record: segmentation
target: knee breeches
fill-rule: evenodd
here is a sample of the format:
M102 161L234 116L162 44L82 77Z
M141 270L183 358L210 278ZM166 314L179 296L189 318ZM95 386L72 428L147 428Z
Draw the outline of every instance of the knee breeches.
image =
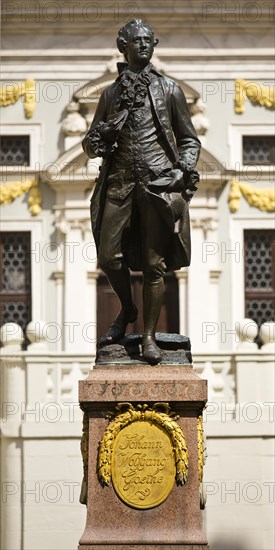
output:
M156 210L144 188L137 184L133 191L123 201L107 198L106 200L101 229L99 253L98 258L99 264L103 271L116 270L120 270L124 264L123 247L123 239L125 234L132 224L133 219L133 215L139 217L139 222L137 228L133 227L134 231L140 231L139 235L141 246L141 258L142 270L146 279L152 280L156 280L163 276L166 269L165 257L169 240L168 228Z

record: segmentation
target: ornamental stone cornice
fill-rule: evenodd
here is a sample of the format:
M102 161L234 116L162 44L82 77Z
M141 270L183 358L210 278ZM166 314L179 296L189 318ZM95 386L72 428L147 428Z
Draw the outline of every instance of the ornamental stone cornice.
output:
M218 48L214 47L196 48L177 48L171 47L163 48L158 46L152 61L158 68L175 79L198 81L211 79L222 80L248 79L266 82L274 80L274 71L273 64L274 48ZM1 54L2 68L2 79L10 81L12 75L16 75L13 80L32 78L39 80L46 80L65 81L69 78L72 93L78 89L81 84L90 80L100 79L105 72L109 71L112 82L116 71L116 62L121 59L117 52L116 48L62 49L49 49L42 50L38 49L2 50Z
M157 34L164 35L181 30L181 34L200 33L219 34L229 32L236 34L253 33L257 35L272 29L272 2L247 2L243 0L230 4L219 2L204 2L200 0L190 0L189 2L160 0L157 3L153 0L141 0L137 3L111 3L107 0L88 3L84 0L73 2L50 3L46 0L41 0L37 2L31 2L31 5L21 3L13 4L9 2L3 4L3 34L25 34L38 33L44 35L60 32L64 35L78 34L82 36L88 34L109 36L114 34L114 30L122 26L127 20L136 17L145 19L154 29Z

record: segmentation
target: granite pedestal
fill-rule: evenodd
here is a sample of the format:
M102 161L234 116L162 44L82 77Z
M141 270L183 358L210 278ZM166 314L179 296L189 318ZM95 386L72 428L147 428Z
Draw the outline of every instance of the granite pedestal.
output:
M97 362L87 379L79 383L79 399L82 410L86 413L88 432L87 516L85 529L79 544L79 550L171 550L175 548L179 550L208 550L207 541L202 529L202 512L200 508L200 497L198 467L198 417L202 412L207 400L207 382L200 379L193 369L189 339L177 336L178 342L172 346L172 334L169 344L169 336L158 335L158 343L163 350L163 360L160 365L152 366L144 363L138 353L140 339L131 335L130 352L126 342L121 344L121 349L111 350L99 351ZM134 406L145 403L151 406L158 402L169 403L170 407L178 416L177 422L184 432L189 454L189 467L187 483L183 486L179 486L175 483L170 495L163 503L151 509L136 509L126 504L117 495L112 485L103 487L98 478L97 465L98 445L109 423L107 413L114 412L116 404L128 402Z

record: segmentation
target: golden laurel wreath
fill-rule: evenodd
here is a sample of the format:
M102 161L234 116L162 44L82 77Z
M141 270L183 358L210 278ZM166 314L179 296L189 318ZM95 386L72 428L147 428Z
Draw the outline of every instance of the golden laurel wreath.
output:
M203 469L205 464L206 452L204 435L203 422L203 417L204 416L200 415L197 420L198 442L198 474L200 486L200 507L202 510L205 509L206 501L206 496L204 491L203 482Z
M151 409L147 404L139 405L135 408L131 403L121 403L116 406L116 415L107 428L99 444L98 457L98 475L100 480L103 485L109 485L111 478L111 464L113 448L115 440L119 432L128 425L137 421L146 421L162 428L169 436L172 446L174 454L176 469L176 479L177 485L184 485L187 479L188 473L188 451L185 439L182 430L176 421L179 417L170 411L169 403L155 403Z

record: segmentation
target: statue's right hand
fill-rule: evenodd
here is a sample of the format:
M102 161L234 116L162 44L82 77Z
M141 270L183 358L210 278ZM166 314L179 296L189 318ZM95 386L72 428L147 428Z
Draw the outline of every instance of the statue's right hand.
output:
M109 116L106 123L102 124L99 132L103 140L109 143L114 143L116 140L128 116L128 110L125 109L121 111L113 114Z
M100 128L99 132L101 137L106 143L113 144L116 140L119 134L119 130L118 130L112 125L108 123L106 123Z

